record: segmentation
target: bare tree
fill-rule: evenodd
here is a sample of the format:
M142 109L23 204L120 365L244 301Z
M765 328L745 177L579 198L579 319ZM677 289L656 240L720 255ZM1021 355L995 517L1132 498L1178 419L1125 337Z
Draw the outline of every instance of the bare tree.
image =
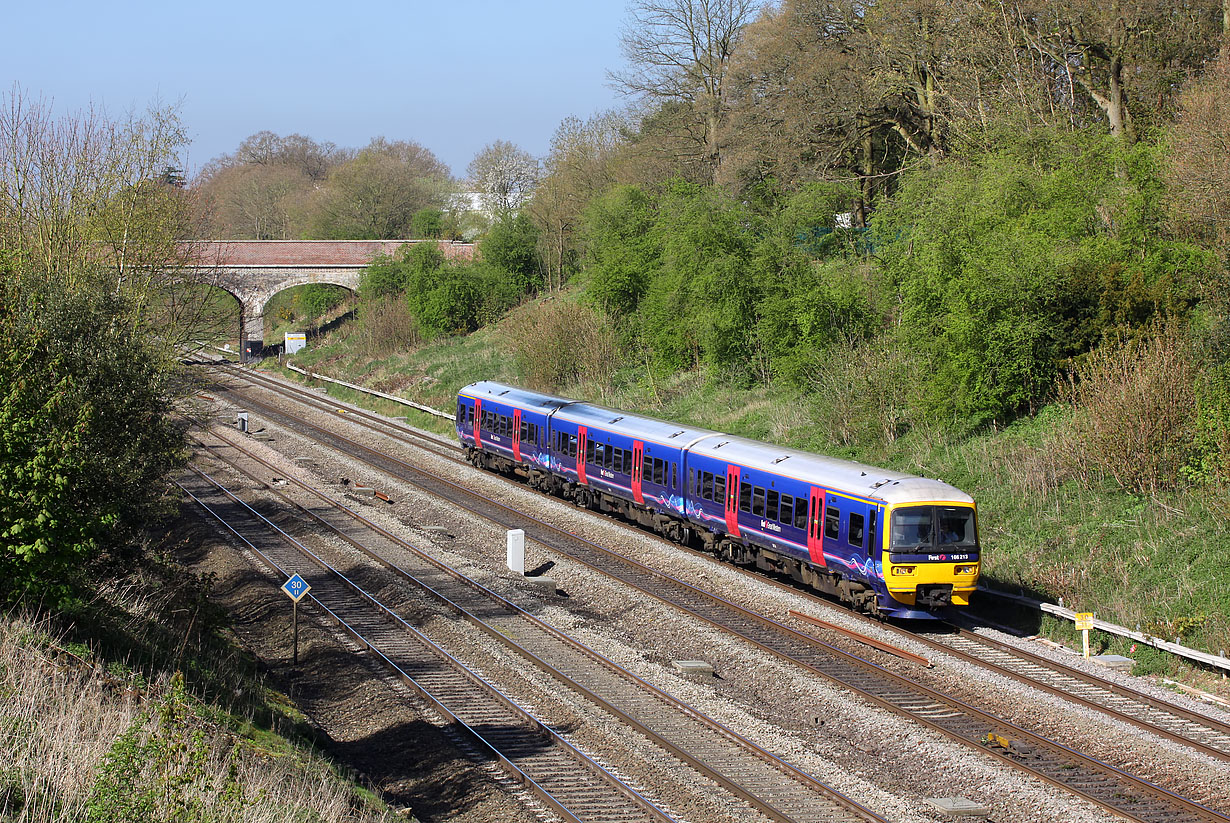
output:
M154 328L166 343L182 342L208 302L200 299L199 287L210 275L209 265L195 258L193 245L182 242L196 237L192 194L168 181L187 138L175 107L153 106L144 114L112 119L96 108L61 116L42 100L29 100L16 87L0 107L0 259L10 264L14 276L5 279L3 297L10 299L28 289L47 288L78 295L116 294L125 298L130 313L125 319L137 326Z
M539 178L539 163L532 155L508 141L498 140L486 146L476 155L467 168L467 177L480 194L487 209L495 215L504 215L516 211L532 194Z
M553 290L561 289L577 258L576 234L585 207L591 199L615 182L615 166L620 150L625 147L630 124L626 118L615 112L607 112L583 121L575 117L565 118L555 132L550 153L543 164L543 173L525 209L539 230L539 256L544 264L547 288Z
M721 161L720 128L727 109L726 82L731 58L744 25L751 21L762 4L756 0L632 0L621 40L622 51L630 66L627 70L610 74L612 81L626 93L643 96L661 103L685 103L696 117L699 127L696 137L707 164L715 175Z

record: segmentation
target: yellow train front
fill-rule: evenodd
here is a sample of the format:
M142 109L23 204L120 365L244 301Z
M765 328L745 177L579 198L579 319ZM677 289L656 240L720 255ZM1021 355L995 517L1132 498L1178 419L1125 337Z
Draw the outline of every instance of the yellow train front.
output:
M942 481L726 435L699 438L686 450L687 514L700 538L724 559L782 574L839 599L857 610L885 617L930 620L946 608L967 606L979 579L979 548L975 502L969 495Z

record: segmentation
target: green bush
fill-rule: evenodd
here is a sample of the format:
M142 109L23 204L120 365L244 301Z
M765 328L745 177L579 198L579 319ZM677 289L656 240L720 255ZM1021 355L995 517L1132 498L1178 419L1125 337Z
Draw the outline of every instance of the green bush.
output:
M107 550L118 553L165 511L166 478L172 469L182 464L183 434L171 416L176 390L174 371L129 316L123 299L104 293L89 295L49 289L0 306L0 596L45 595L53 602L68 597L92 560Z
M888 286L899 300L900 342L926 355L935 368L924 381L925 401L934 419L975 424L1035 410L1050 392L1059 369L1109 336L1132 333L1155 316L1184 316L1194 304L1195 284L1213 261L1209 254L1165 238L1154 147L1143 144L1129 150L1102 134L1036 132L1013 143L964 161L947 162L906 175L899 193L872 218Z

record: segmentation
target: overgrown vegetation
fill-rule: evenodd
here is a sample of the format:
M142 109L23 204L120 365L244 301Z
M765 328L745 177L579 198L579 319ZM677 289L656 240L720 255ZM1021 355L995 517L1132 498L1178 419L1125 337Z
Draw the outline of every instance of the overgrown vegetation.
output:
M501 281L469 278L466 297L432 316L424 307L433 289L455 289L450 272L411 281L412 263L394 267L415 332L398 336L410 350L375 354L372 337L346 330L308 358L447 408L453 390L476 378L502 379L949 480L980 500L989 581L1027 589L1216 650L1230 646L1229 606L1214 567L1225 551L1230 473L1230 255L1225 204L1230 82L1221 4L1113 6L1085 3L861 3L791 0L769 7L634 0L624 41L628 67L615 76L641 107L561 123L531 196L518 211L533 228L536 275ZM350 360L361 337L372 361ZM512 222L490 234L506 243ZM447 333L479 330L450 344Z

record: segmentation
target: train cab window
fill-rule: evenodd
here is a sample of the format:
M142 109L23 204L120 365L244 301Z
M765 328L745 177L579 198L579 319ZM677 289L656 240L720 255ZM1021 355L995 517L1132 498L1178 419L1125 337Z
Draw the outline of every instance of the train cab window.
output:
M726 478L721 475L713 475L713 487L714 495L711 499L725 506L726 492Z
M851 513L848 526L848 541L851 546L862 548L864 540L864 534L865 518L863 514L857 513Z
M835 539L839 538L840 520L840 514L839 510L833 507L826 507L825 512L825 516L824 533L826 538Z
M767 491L765 518L776 521L778 518L779 496L777 491L771 489Z
M752 487L750 483L741 482L739 486L739 510L745 512L750 512L751 508L752 494Z
M797 497L794 500L794 527L800 529L807 529L808 505L808 499Z
M789 495L782 495L780 503L780 515L778 519L784 524L791 525L793 521L793 497Z
M765 513L765 489L758 487L754 487L752 495L752 505L751 510L752 514L759 517L763 517Z

